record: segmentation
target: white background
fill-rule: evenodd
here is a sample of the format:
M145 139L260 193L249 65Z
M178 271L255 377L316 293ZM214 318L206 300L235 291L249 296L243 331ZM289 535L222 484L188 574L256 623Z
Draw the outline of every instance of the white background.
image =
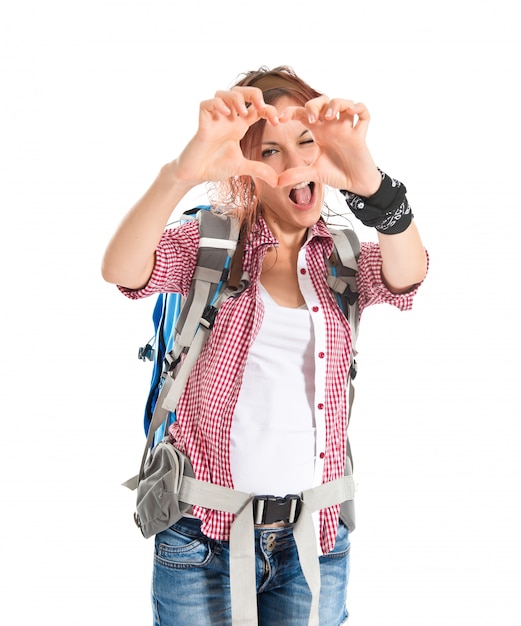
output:
M151 369L136 358L138 348L150 337L153 300L131 303L101 279L99 267L105 245L124 213L147 188L162 164L175 157L196 128L198 103L231 84L240 73L264 65L288 64L320 91L365 102L373 115L368 140L378 165L404 182L432 262L430 272L411 313L400 313L384 305L367 311L361 325L357 399L351 432L355 456L358 528L352 537L352 575L348 598L353 626L521 625L520 459L518 246L519 230L519 8L517 2L472 0L391 2L372 0L306 3L280 0L161 2L157 0L51 1L5 0L0 11L1 115L0 119L2 320L1 397L1 624L136 625L151 624L148 595L153 543L143 539L132 521L134 496L119 485L136 471L143 445L142 414ZM374 236L357 225L361 238Z

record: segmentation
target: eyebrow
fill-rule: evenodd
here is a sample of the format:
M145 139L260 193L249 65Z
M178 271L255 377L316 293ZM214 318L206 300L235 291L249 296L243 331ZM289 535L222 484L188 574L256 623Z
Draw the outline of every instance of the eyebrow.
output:
M278 142L272 141L265 141L267 142L262 142L262 145L278 145ZM309 133L310 135L310 131L307 129L306 129L299 135L298 139L302 138L305 135Z

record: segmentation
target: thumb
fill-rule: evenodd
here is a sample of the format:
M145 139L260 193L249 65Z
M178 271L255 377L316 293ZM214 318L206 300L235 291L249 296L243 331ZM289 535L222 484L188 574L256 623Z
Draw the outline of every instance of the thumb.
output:
M278 184L278 177L274 169L266 164L256 161L245 159L244 163L245 165L243 173L262 180L272 187L276 187Z
M300 167L292 168L283 172L278 178L278 186L283 187L297 184L301 182L308 181L320 182L317 169L313 166L304 166Z

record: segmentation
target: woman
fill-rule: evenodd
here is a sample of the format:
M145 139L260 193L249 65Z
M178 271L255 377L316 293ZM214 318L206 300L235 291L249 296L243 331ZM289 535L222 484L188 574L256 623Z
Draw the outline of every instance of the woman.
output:
M208 181L218 184L219 202L241 218L245 242L243 266L252 281L242 296L224 301L209 339L192 373L177 408L177 420L169 430L173 444L190 458L197 479L259 495L297 493L344 476L346 429L346 385L349 374L351 332L326 283L325 261L334 245L322 217L325 185L342 190L355 215L378 230L378 244L362 244L357 277L360 309L383 301L407 310L426 272L426 255L405 196L405 187L378 170L365 142L370 115L363 104L319 94L287 67L249 72L232 88L200 104L199 129L177 159L165 165L147 192L128 213L109 244L103 261L103 276L131 298L141 298L160 291L188 293L196 260L199 233L197 221L164 230L174 208L192 187ZM229 538L232 514L194 506L191 514L157 536L152 590L155 624L211 626L230 624ZM255 528L257 607L259 625L299 626L309 623L311 595L296 552L292 523L282 520ZM346 592L349 570L349 536L336 505L324 509L314 518L320 563L320 625L337 626L347 619Z

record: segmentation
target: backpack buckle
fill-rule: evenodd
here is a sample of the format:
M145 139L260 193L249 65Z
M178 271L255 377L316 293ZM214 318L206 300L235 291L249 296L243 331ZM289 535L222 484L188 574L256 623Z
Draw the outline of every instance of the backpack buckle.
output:
M175 370L175 369L181 360L181 355L175 358L173 352L170 352L165 355L163 362L163 375L165 375Z
M359 293L357 291L353 291L350 285L346 283L346 289L343 294L343 295L346 299L349 305L352 306L356 303L359 297Z
M302 500L300 496L295 494L289 494L284 497L277 497L270 495L255 496L253 502L254 524L269 524L277 522L283 522L291 524L296 522L300 513Z
M218 312L217 308L211 305L207 305L205 308L201 317L201 321L208 329L212 329Z

